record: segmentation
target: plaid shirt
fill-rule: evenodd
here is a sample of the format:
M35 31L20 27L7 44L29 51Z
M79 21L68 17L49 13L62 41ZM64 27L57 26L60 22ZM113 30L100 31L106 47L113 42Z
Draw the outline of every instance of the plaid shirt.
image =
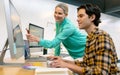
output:
M116 75L116 74L118 71L117 62L118 60L117 55L114 44L111 37L105 32L96 28L94 32L91 32L87 38L86 48L85 53L86 53L84 57L83 56L83 60L82 62L78 61L75 61L75 63L83 68L82 70L83 74L84 75Z

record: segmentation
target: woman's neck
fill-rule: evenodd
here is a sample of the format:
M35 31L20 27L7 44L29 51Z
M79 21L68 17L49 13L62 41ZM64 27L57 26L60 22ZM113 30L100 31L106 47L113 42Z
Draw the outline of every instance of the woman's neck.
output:
M64 22L65 18L61 21L57 21L58 24L60 25Z

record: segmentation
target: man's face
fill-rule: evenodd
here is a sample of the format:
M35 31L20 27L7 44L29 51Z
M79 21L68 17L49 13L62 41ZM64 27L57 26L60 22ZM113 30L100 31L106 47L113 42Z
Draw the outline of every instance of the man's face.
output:
M55 19L57 23L58 22L64 21L63 20L66 16L66 14L65 14L63 9L59 7L56 7L55 9L54 16Z
M88 29L91 24L91 22L90 18L86 13L85 9L80 9L77 13L77 19L78 25L80 29Z

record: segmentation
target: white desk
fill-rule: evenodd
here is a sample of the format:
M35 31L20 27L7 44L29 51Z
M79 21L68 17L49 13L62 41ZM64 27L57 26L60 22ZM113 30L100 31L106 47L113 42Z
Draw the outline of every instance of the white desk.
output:
M31 62L29 61L24 64L26 65L37 66L36 70L34 70L24 69L23 66L0 66L0 75L10 75L8 74L15 75L73 75L71 71L66 68L47 68L47 62L37 62L39 61L35 62L37 61L33 62L34 61ZM16 61L16 63L19 62L19 61L24 62L23 58L20 58L20 59ZM12 61L8 59L9 60L5 60L5 62L12 62Z

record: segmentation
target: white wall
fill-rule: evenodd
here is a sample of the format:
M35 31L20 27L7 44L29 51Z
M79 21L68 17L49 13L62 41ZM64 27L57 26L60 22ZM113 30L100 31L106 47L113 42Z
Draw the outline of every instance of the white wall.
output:
M4 45L7 38L7 34L6 25L5 16L4 9L3 0L0 0L0 51L1 51Z

